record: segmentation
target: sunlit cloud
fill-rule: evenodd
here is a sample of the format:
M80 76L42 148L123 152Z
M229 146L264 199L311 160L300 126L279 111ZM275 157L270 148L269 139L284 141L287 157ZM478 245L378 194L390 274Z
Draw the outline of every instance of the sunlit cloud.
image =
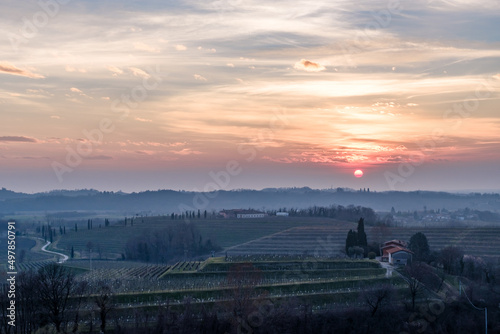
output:
M25 77L38 79L45 78L43 75L38 74L34 73L31 71L26 69L22 69L8 62L2 61L0 61L0 73L2 73L19 76L23 76Z
M193 74L195 75L193 77L196 79L194 80L203 81L207 81L207 79L201 75L197 74Z
M326 167L377 166L380 170L415 160L423 152L428 153L426 169L441 163L449 168L474 159L478 167L485 162L499 165L498 145L500 89L498 27L492 2L450 1L412 2L400 7L400 13L392 13L390 22L385 24L375 15L389 9L385 1L355 2L319 0L312 5L308 1L274 2L257 1L202 2L189 0L182 5L152 3L144 7L137 3L132 11L121 10L104 3L97 12L94 2L67 4L65 12L15 53L8 44L0 52L1 97L3 133L24 135L0 137L2 164L11 167L48 168L44 156L64 163L69 144L75 151L83 132L99 129L102 120L111 120L114 132L104 134L93 155L72 174L78 177L92 168L99 172L119 169L179 171L201 175L218 163L235 159L244 162L246 157L238 152L239 146L257 152L252 168L266 173L287 166L297 171L291 182L316 173ZM3 8L5 18L27 16L31 9L22 1L19 6ZM422 150L419 144L433 138L434 130L442 131L443 137L432 150ZM14 21L0 21L1 31L16 32ZM466 110L448 118L449 110Z
M298 70L303 70L309 72L318 72L322 71L326 69L324 66L318 63L314 62L304 59L302 59L302 60L296 63L295 62L294 68Z
M114 76L120 75L124 73L123 70L120 69L114 66L107 66L107 69L112 72Z
M152 122L152 120L139 117L137 117L134 119L140 122L143 122L148 123Z
M197 155L202 154L202 152L194 150L188 148L184 148L184 149L177 151L172 150L171 152L178 155Z
M135 67L129 67L130 72L135 76L141 77L146 79L151 77L152 76L143 70Z

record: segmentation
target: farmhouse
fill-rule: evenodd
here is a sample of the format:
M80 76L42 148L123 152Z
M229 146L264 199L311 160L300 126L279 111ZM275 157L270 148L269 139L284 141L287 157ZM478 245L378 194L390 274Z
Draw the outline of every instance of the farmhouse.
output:
M240 209L235 209L231 210L223 210L219 212L219 216L220 215L225 218L236 218L240 219L251 218L263 218L268 215L266 213L255 210L249 209L250 210Z
M381 248L382 256L381 260L384 262L389 262L390 264L401 265L406 265L411 263L413 253L406 247L406 242L399 240L392 240L384 243Z

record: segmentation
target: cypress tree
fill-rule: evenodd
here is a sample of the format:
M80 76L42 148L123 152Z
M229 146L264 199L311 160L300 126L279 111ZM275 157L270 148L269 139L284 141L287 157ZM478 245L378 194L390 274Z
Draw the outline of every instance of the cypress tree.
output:
M367 238L366 234L364 230L364 218L360 218L358 222L357 232L358 242L358 246L365 248L367 247Z

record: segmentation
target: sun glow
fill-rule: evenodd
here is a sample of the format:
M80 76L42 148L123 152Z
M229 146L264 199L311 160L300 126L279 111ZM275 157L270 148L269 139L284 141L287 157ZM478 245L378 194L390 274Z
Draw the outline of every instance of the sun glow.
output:
M362 177L364 173L363 172L363 171L358 169L358 171L357 169L354 173L354 176L358 178Z

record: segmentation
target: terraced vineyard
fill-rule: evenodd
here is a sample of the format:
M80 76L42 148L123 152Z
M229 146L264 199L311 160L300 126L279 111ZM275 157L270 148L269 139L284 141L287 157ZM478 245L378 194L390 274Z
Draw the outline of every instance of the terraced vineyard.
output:
M267 254L284 255L303 254L332 257L341 256L345 245L346 232L354 225L347 223L340 223L327 226L302 226L293 228L227 249L229 255L246 255ZM388 229L385 239L389 240L394 238L409 241L412 235L418 232L422 232L427 236L431 249L439 250L449 245L462 247L466 254L477 256L496 261L500 255L500 229L496 228L409 228L393 227ZM374 237L370 229L366 229L369 243Z
M413 234L420 232L424 233L428 240L431 249L438 250L448 246L455 246L460 247L464 250L465 254L483 257L485 259L497 261L500 257L500 228L452 228L448 227L444 228L415 228L393 227L390 230L392 238L404 240L409 240ZM370 233L367 237L370 238Z
M259 254L280 255L304 255L324 257L333 257L341 255L341 251L345 245L345 240L348 230L356 226L351 223L338 223L327 226L302 226L293 228L230 248L226 250L231 256L238 255L255 255Z
M196 305L224 303L233 298L233 292L241 283L252 289L254 297L263 296L275 301L293 297L306 301L317 307L326 307L326 305L357 301L360 290L367 287L390 282L398 289L404 288L404 283L397 277L387 278L385 269L381 268L378 262L363 260L340 260L305 258L287 258L275 260L266 260L256 257L245 257L244 261L238 257L227 261L222 258L211 258L203 262L182 262L170 267L162 267L163 275L147 275L156 271L159 266L134 266L120 272L120 268L97 269L78 276L89 281L103 278L98 275L106 269L108 273L107 279L113 286L115 292L116 308L124 311L124 320L130 308L149 308L153 306L163 305L167 302L172 305L182 305L187 297ZM117 276L128 278L114 280ZM122 263L122 269L128 263ZM100 262L98 266L105 265Z
M270 217L263 219L235 219L191 220L196 225L205 239L210 238L223 248L231 247L266 236L295 227L311 225L327 225L338 224L352 228L357 225L348 223L339 223L331 219L313 218L308 219L291 217ZM52 245L68 255L72 246L79 255L87 256L87 242L93 242L95 250L99 246L102 251L101 258L106 259L113 259L120 258L126 243L130 238L141 234L151 229L160 229L181 223L183 220L172 220L168 217L152 217L136 218L132 226L129 218L127 226L121 225L114 225L88 230L82 226L77 232L69 231ZM93 255L97 256L96 250Z

